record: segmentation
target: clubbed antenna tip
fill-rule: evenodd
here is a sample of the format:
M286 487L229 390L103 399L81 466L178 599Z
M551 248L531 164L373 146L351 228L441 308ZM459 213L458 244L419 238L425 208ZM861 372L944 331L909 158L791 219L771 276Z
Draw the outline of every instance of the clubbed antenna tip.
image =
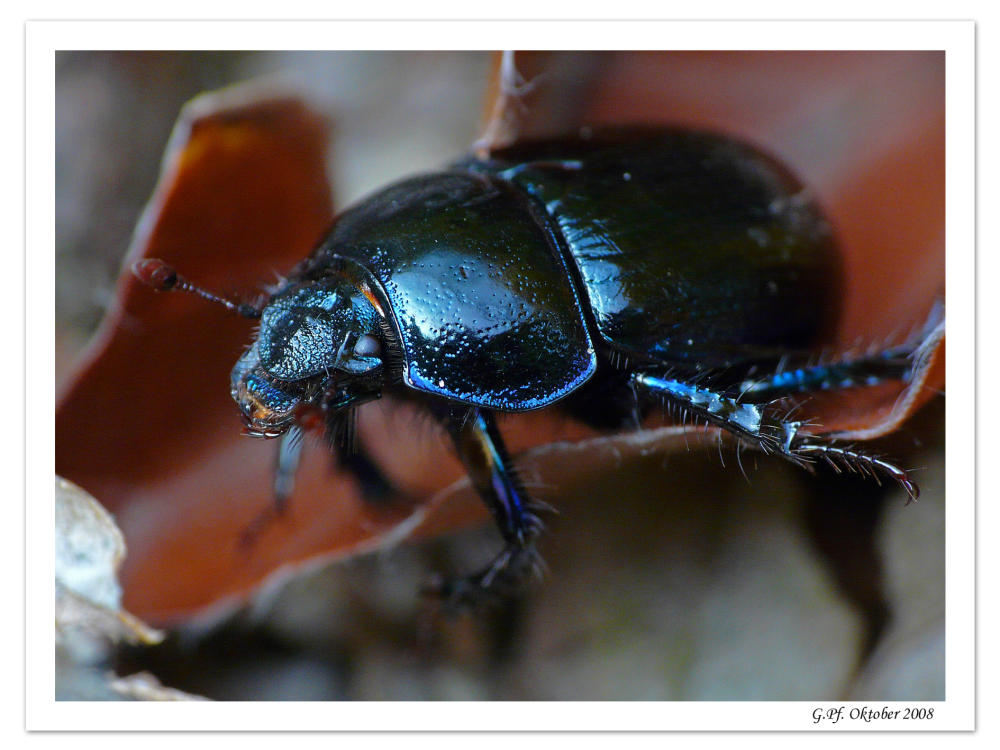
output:
M180 278L174 269L159 259L148 258L135 262L132 267L132 272L139 280L158 291L168 291L174 288Z

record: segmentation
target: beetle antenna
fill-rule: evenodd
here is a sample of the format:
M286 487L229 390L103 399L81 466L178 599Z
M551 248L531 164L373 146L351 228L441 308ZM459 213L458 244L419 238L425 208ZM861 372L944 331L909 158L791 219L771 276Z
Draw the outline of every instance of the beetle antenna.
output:
M257 319L261 318L261 311L255 306L243 303L237 303L208 291L193 284L183 277L179 275L173 267L158 259L147 258L136 262L132 267L133 274L141 281L157 291L169 291L178 290L192 293L209 301L221 304L231 311L243 317Z

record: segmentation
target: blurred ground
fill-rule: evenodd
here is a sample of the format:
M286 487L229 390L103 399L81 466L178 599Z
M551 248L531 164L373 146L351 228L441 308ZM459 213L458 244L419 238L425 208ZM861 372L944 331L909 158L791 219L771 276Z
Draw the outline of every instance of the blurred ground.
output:
M920 466L921 503L904 509L902 493L821 475L816 481L777 462L762 461L746 482L725 452L726 469L712 450L636 459L595 485L575 483L571 466L559 482L559 508L543 547L551 571L526 597L482 618L433 619L415 593L432 570L468 570L498 543L490 528L308 572L265 591L249 609L218 621L191 623L154 648L124 649L115 660L121 674L147 669L168 686L218 699L941 699L944 693L944 515L943 402L938 401L896 437L890 452L909 466ZM57 384L102 314L132 228L155 182L159 159L180 106L195 94L259 75L287 74L316 97L335 125L331 168L339 206L397 176L437 165L464 151L477 133L489 58L477 53L195 54L61 53L57 60Z

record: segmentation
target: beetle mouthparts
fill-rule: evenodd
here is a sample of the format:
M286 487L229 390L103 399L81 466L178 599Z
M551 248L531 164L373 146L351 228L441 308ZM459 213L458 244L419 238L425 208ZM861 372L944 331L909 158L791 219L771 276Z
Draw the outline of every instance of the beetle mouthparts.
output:
M256 438L272 439L282 436L287 430L289 425L285 425L278 427L272 426L264 427L254 426L251 422L247 421L241 433L243 435Z

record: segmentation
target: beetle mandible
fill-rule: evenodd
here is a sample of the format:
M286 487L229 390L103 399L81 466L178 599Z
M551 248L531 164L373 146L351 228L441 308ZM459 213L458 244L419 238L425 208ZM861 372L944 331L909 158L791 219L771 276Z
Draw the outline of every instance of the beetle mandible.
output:
M733 435L740 445L775 454L807 469L821 460L837 469L894 479L915 499L919 489L900 467L790 420L780 405L792 394L909 379L915 347L904 345L867 355L819 364L808 355L838 317L839 259L831 228L817 204L785 166L756 148L726 136L671 128L624 128L523 143L391 185L340 214L319 246L260 305L238 304L199 289L160 261L146 259L133 268L138 277L159 290L182 289L222 303L243 316L260 319L259 334L232 370L231 390L251 436L282 438L274 491L279 508L290 494L304 427L319 418L333 444L356 407L387 392L416 401L448 432L476 490L494 518L505 545L485 568L467 577L442 583L440 593L452 601L472 601L499 581L518 581L539 562L535 548L542 506L524 490L496 424L496 415L553 407L599 430L620 430L639 424L646 412L666 404ZM383 491L387 482L364 454L341 451L340 459L368 492Z

